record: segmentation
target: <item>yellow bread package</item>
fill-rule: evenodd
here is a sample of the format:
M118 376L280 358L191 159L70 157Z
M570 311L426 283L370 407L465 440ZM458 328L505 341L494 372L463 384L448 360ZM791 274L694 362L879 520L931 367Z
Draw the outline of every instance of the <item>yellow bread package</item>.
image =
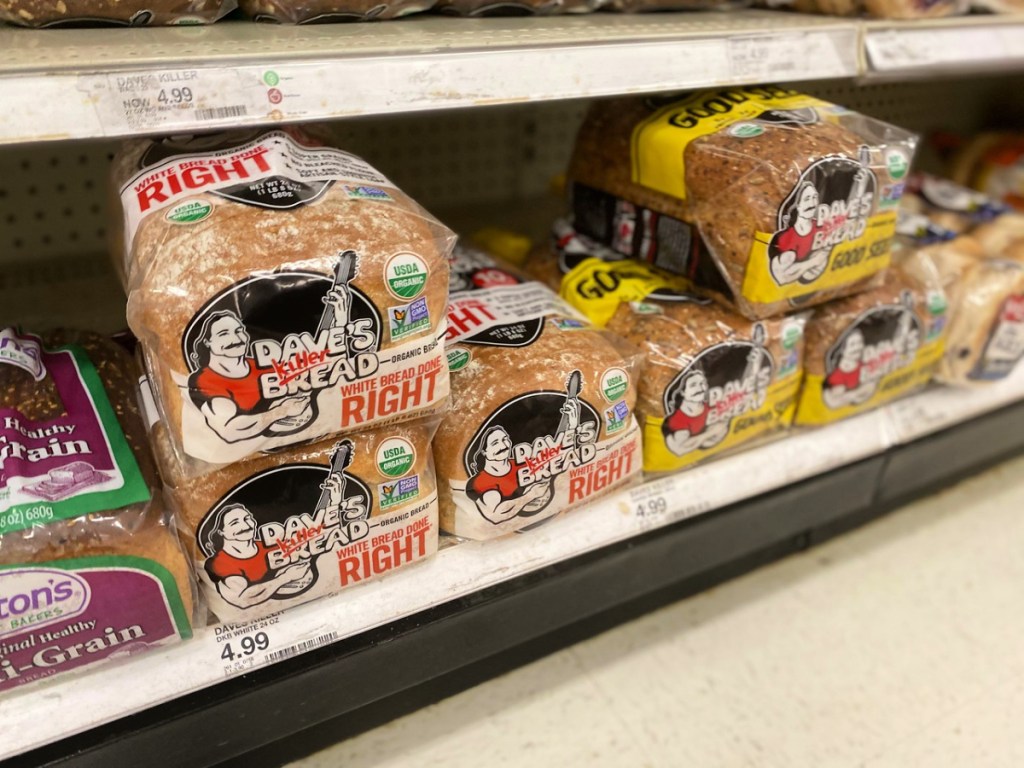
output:
M112 341L85 331L53 331L39 337L13 328L0 329L0 660L0 692L53 675L190 637L193 603L187 563L172 530L167 525L157 489L157 477L136 403L134 365L129 355Z
M127 318L143 349L158 408L174 450L187 474L196 474L270 450L340 433L364 431L379 424L437 414L447 406L448 374L443 355L449 253L454 235L365 162L290 128L249 134L129 142L114 163L124 223L124 268L129 294Z
M528 280L481 252L458 247L452 261L447 347L452 387L452 409L439 428L433 443L437 464L442 529L457 536L475 539L492 538L528 527L640 478L640 432L634 414L642 361L639 351L588 323L544 284Z
M690 280L648 264L628 259L620 253L579 233L565 220L559 220L554 224L552 242L539 244L528 256L524 269L529 275L558 291L562 298L595 325L602 328L611 320L620 304L647 299L669 301L694 299Z
M803 370L804 330L807 312L768 321L752 321L708 301L694 298L687 301L646 301L621 304L606 328L640 346L648 355L644 375L640 383L637 412L643 431L643 468L648 474L679 470L791 425Z
M914 134L778 85L698 92L675 102L635 96L598 102L590 110L580 130L569 170L570 189L593 188L663 216L695 224L740 313L751 319L769 317L864 289L889 263L897 210L916 145ZM691 278L698 270L683 257L678 271Z
M835 301L820 309L809 321L806 333L805 376L796 417L797 425L818 425L855 415L923 388L933 377L943 355L948 325L948 304L939 274L925 250L905 257L916 262L904 270L901 262L889 271L883 285L860 294Z
M247 621L331 594L431 556L438 547L438 502L430 442L437 419L399 423L356 434L285 449L195 477L182 476L161 422L154 426L153 439L179 530L192 557L197 580L211 610L223 621Z

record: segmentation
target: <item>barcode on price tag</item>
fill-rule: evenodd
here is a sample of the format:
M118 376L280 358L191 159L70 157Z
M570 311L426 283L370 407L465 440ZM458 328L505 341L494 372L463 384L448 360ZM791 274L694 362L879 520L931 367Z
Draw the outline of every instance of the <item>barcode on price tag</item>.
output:
M329 644L335 642L339 637L339 632L332 631L301 642L291 646L267 654L266 659L267 663L273 663L287 659Z
M103 83L92 81L84 84L86 90L94 91L96 108L104 128L111 133L190 128L200 123L237 120L254 113L250 102L255 97L244 88L238 71L226 69L178 69L162 71L123 72L107 75Z
M834 39L827 33L805 32L747 36L728 39L730 71L733 80L748 82L771 80L790 80L844 76L855 74L851 69L851 63L846 62L839 53Z

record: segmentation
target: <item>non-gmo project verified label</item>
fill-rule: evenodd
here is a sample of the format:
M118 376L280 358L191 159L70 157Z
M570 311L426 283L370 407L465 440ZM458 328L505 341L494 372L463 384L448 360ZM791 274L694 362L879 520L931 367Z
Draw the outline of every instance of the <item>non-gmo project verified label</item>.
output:
M391 339L395 341L420 332L430 328L430 322L429 313L425 297L416 300L410 304L390 308L388 313Z
M626 426L629 415L629 409L624 400L604 410L605 411L606 433L613 434L621 430Z
M397 480L390 483L383 483L378 486L378 496L380 509L385 510L405 503L416 498L419 493L419 478L417 474L413 476Z

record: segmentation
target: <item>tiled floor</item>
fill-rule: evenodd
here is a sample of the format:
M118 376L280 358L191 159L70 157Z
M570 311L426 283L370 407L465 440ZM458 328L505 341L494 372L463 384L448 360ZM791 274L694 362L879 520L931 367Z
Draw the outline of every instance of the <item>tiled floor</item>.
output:
M1024 766L1024 461L1023 457L906 508L856 532L659 611L296 763L303 768L551 766L624 767L810 766L814 768L865 766L872 768Z

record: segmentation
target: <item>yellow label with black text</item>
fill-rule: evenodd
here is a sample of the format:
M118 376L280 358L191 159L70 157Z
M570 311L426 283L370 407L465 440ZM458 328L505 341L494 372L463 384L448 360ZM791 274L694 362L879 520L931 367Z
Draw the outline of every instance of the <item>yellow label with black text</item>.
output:
M560 293L563 299L586 316L588 320L598 327L605 327L621 304L643 300L661 293L670 296L687 295L692 286L685 278L664 272L644 263L626 260L609 262L596 258L586 258L563 276Z
M898 349L893 357L888 357L888 352L868 360L857 361L844 370L841 364L825 375L806 374L796 416L796 423L803 425L822 425L862 413L923 387L931 380L944 352L945 345L944 334L921 346L906 364L900 364Z
M895 232L897 214L894 209L868 217L863 221L859 235L843 240L849 233L819 238L814 233L806 239L807 247L802 247L799 232L790 236L790 229L773 233L756 232L742 287L742 294L748 301L765 304L788 300L862 280L888 267L891 259L891 242Z
M648 416L643 423L643 468L645 472L654 473L678 470L722 453L768 433L787 427L792 423L796 408L796 399L801 379L800 368L779 380L773 381L763 394L748 390L723 391L719 399L714 395L704 405L703 414L698 408L688 412L685 403L673 403L667 416L662 418Z
M631 141L632 178L634 182L680 199L687 198L685 183L685 149L696 139L728 129L739 138L756 136L762 134L770 122L758 119L767 113L773 118L787 111L796 122L816 122L822 118L814 109L834 106L828 102L788 89L776 86L753 87L702 91L662 108L634 128ZM779 124L779 119L772 119L771 124Z

